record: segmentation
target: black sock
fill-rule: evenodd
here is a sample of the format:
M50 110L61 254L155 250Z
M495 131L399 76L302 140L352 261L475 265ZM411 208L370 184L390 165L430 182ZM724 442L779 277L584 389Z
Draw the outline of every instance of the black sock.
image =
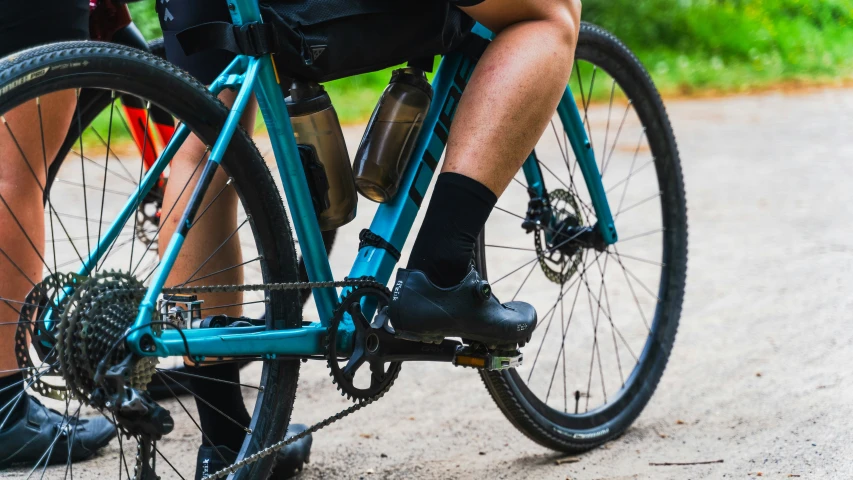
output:
M28 402L27 393L21 395L24 385L24 378L23 373L14 373L14 374L0 378L0 424L8 415L8 419L4 428L14 424L14 421L20 418L25 414Z
M431 281L440 287L448 287L456 285L467 275L474 252L475 242L497 201L496 195L487 187L473 179L457 173L446 172L439 175L424 221L413 247L407 268L423 271Z
M192 378L191 386L194 393L209 403L196 399L199 416L200 425L207 438L203 438L203 444L209 446L225 446L235 451L239 451L246 432L231 420L236 420L241 425L248 427L251 418L245 406L240 386L207 379ZM240 381L239 364L234 362L188 369L192 374L236 383Z

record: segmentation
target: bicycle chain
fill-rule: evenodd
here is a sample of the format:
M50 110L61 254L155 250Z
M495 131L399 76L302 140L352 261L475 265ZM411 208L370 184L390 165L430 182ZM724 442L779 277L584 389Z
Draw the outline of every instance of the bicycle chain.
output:
M219 285L192 287L181 287L163 288L162 293L167 294L185 294L231 292L301 290L320 288L343 288L350 287L355 288L369 286L384 289L385 285L378 282L372 277L363 277L356 279L345 278L341 281L309 282L277 283L242 285ZM304 431L289 438L284 439L249 456L225 468L206 476L201 480L214 480L223 478L245 466L251 464L328 426L363 408L380 399L393 386L393 380L382 391L314 424Z

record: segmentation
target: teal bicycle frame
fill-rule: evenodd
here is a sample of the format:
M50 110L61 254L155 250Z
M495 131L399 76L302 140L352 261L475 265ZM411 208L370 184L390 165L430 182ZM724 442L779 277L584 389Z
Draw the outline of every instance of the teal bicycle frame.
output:
M321 321L305 325L291 325L295 328L269 331L264 326L178 330L166 330L156 335L150 326L163 286L175 262L209 184L220 163L252 93L256 95L267 127L293 222L310 281L325 282L334 280L322 239L285 103L271 56L237 56L208 89L215 95L227 88L240 90L222 131L214 145L189 203L153 277L126 341L132 351L143 356L190 356L197 361L216 357L251 356L267 358L323 355L327 327L342 293L333 288L316 289L312 292ZM433 100L397 195L390 202L380 205L370 227L372 232L402 250L442 154L458 102L475 66L475 61L458 52L443 57L433 81ZM557 109L586 183L598 221L597 228L606 245L616 243L617 235L594 155L572 93L568 87ZM190 133L187 127L181 126L148 172L136 191L78 273L88 275L115 239ZM382 248L367 247L360 249L348 277L372 276L382 283L387 283L396 265L396 259ZM234 25L262 21L257 0L229 0ZM545 187L535 156L531 154L522 170L533 194L544 195ZM351 352L353 325L344 321L339 334L341 352ZM492 33L477 24L474 33L489 39Z

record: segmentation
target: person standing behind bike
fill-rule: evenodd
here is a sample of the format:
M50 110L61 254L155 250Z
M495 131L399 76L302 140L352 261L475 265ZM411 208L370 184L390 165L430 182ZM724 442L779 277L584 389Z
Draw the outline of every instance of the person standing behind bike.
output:
M40 105L23 105L6 114L10 123L23 126L13 139L0 124L0 196L4 205L0 207L0 258L15 258L23 273L1 260L3 275L0 281L0 328L0 468L46 461L42 456L50 450L49 463L77 462L89 458L115 438L116 430L105 417L72 420L45 406L27 392L30 387L19 367L15 355L15 334L21 302L35 284L42 280L42 260L29 243L30 238L44 249L45 231L43 190L51 158L55 158L70 126L76 103L75 91L62 91L40 99ZM89 39L90 0L45 0L35 8L32 3L18 0L0 0L0 57L28 48L52 42ZM193 378L192 389L203 401L196 401L205 438L200 449L197 476L203 474L203 460L209 457L210 441L222 449L239 450L245 432L232 422L222 420L223 414L249 425L249 418L239 385L239 364L228 363L191 369L195 375L236 382L231 383ZM309 455L312 440L309 436L281 450L276 471L277 478L288 478L301 470ZM215 237L220 225L215 222L199 222L199 234L189 237L190 249L200 253L212 251L221 241ZM180 162L194 154L189 146L172 163L170 177L176 186L185 185L191 176L192 166ZM214 219L233 211L237 198L222 198L213 209L222 209L207 217ZM251 132L256 111L251 108L244 118L243 126ZM164 208L169 209L179 195L167 187ZM194 271L205 255L182 262L183 268ZM186 65L189 70L209 82L209 72ZM241 303L232 299L216 299L222 305ZM289 433L302 431L305 426L291 425ZM58 437L56 429L68 425L66 434ZM220 96L225 103L233 102L233 94ZM240 316L240 311L222 311L227 315ZM225 1L213 3L226 8Z

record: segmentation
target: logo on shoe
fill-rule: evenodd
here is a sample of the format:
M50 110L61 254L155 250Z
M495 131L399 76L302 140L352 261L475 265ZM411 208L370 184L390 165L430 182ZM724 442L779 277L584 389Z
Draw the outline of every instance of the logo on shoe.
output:
M397 301L400 295L403 283L402 280L398 280L395 284L392 295L392 301Z
M528 327L528 325L526 324L518 324L517 327L517 331L523 331L527 329Z

